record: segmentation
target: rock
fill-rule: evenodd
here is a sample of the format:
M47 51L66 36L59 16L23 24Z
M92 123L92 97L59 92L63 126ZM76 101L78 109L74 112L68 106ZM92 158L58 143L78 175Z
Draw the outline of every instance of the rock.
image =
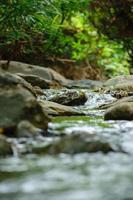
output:
M110 93L112 96L117 98L117 99L133 95L133 75L129 75L127 76L120 76L110 79L104 83L103 87L99 89L102 90L98 92Z
M50 84L51 82L40 77L36 75L28 75L20 73L17 73L17 75L21 77L28 82L33 86L37 86L43 89L49 89L50 88Z
M76 109L69 106L61 105L54 102L46 101L39 100L40 105L43 107L45 113L46 112L49 114L47 115L62 116L70 116L81 115L85 115L85 114L77 110Z
M17 137L35 137L39 136L45 132L43 130L36 127L31 123L29 121L23 120L22 122L21 120L17 126L17 128L16 133Z
M131 97L125 97L121 99L116 101L115 103L114 101L114 105L118 104L116 105L118 105L123 102L133 102L133 96L129 96Z
M71 89L75 88L84 89L93 89L97 87L102 87L103 83L101 81L87 80L69 80L69 82L65 85L64 86Z
M120 102L108 109L107 110L104 117L105 120L133 120L133 102Z
M19 122L23 120L27 120L31 122L35 126L46 130L49 119L46 113L45 113L33 94L26 88L19 84L16 85L15 80L9 79L4 77L4 80L0 74L0 127L5 129L6 130L14 129L18 124Z
M124 76L117 76L114 78L112 78L106 81L104 84L105 87L112 86L116 86L117 84L121 84L122 82L122 84L126 82L133 82L133 75L128 75Z
M48 80L52 80L52 76L50 72L49 74L49 71L45 68L33 65L23 63L14 61L10 61L9 65L7 66L9 67L6 67L6 71L7 71L14 74L17 73L27 74L32 75L36 75L43 78ZM3 69L5 69L5 68L7 61L0 61L0 67Z
M0 61L0 68L1 68L5 69L6 67L6 71L7 71L14 74L17 73L21 73L27 75L34 75L46 80L52 81L56 80L54 81L60 82L66 84L67 82L67 81L63 76L59 74L55 71L49 68L42 67L34 65L27 64L19 62L14 61L10 61L9 66L5 66L7 65L7 61Z
M13 151L11 145L7 140L6 137L5 137L1 135L0 136L0 157L4 157L9 155L13 155Z
M64 87L64 83L63 85L60 81L60 83L57 81L52 81L50 85L50 89L62 89Z
M49 74L50 72L52 76L52 80L56 81L63 84L67 84L67 82L68 82L66 78L54 70L50 68L48 68Z
M95 137L95 135L87 134L83 133L85 134L74 134L69 136L65 136L57 140L56 140L50 144L38 147L33 148L33 152L36 153L42 153L55 154L64 153L73 154L86 152L91 153L99 152L107 153L111 151L114 151L110 144Z
M23 86L23 87L27 89L35 96L36 96L36 94L32 86L30 85L32 84L30 84L22 78L16 75L6 72L2 70L0 70L0 87L9 87L18 85L18 84Z
M117 84L112 88L115 90L122 90L128 92L133 92L133 81L126 81L123 83Z
M55 102L63 105L76 106L84 104L87 100L87 98L84 92L75 90L62 90L62 91L58 93L58 91L56 94L52 95L47 99L50 101Z
M123 97L122 99L116 100L110 103L104 104L103 104L97 108L101 109L106 109L111 107L116 106L122 103L131 102L133 102L133 96L128 96L130 97Z
M43 90L37 86L34 86L33 88L35 92L37 97L43 95L44 95L44 90Z

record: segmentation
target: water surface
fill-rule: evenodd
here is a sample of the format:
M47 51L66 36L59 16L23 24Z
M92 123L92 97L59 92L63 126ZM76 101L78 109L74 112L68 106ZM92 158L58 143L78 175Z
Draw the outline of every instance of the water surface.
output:
M49 132L53 137L40 138L37 140L33 139L13 140L20 152L13 157L0 159L0 200L57 200L133 200L133 121L111 121L105 122L103 119L103 115L104 111L100 111L92 109L95 101L95 104L99 105L107 100L111 101L111 97L106 96L103 98L96 94L96 98L93 97L89 99L91 93L88 93L88 101L85 106L81 106L77 108L85 111L87 116L69 117L55 117L49 125ZM39 146L52 142L59 137L63 137L69 135L76 133L81 134L94 134L98 137L108 142L117 152L110 152L106 155L101 152L72 154L74 155L60 153L59 155L50 155L46 154L42 155L32 154L34 153L25 154L26 151L38 145ZM93 103L92 105L91 99Z

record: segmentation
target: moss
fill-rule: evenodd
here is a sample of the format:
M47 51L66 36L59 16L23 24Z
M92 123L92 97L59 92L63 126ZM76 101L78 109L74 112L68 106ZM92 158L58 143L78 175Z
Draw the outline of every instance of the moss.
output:
M68 122L70 127L70 122L74 123L78 122L77 123L81 121L84 123L95 126L98 126L106 128L111 127L111 125L106 122L100 120L104 119L100 116L94 116L96 117L88 116L72 116L68 117L64 116L66 117L55 117L52 119L52 123L60 123L64 124L60 127L60 130L62 130L67 127Z

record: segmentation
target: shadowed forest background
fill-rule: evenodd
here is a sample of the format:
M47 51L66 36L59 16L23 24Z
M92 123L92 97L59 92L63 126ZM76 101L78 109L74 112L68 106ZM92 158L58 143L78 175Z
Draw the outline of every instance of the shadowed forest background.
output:
M5 0L1 0L0 5L0 59L11 61L12 60L41 65L47 67L53 67L68 78L73 79L87 78L96 79L100 79L104 77L104 75L108 77L121 74L129 74L133 63L133 0L118 0L120 1L112 0L79 0L81 1L73 0ZM77 69L79 75L80 73L79 67L82 70L87 67L86 76L75 75L73 71Z

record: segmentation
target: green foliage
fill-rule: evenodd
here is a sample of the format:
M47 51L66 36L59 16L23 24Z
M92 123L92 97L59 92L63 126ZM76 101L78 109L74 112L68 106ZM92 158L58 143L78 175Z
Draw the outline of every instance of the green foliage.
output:
M107 72L110 76L122 73L128 73L129 62L128 64L129 55L124 50L125 45L121 42L111 41L105 36L103 34L99 34L99 28L102 33L102 27L95 26L93 22L96 21L100 24L104 13L98 12L92 12L88 5L92 5L92 0L40 0L1 0L0 5L0 55L2 59L8 59L21 60L21 58L25 59L25 57L30 56L34 61L34 54L36 58L45 57L59 57L71 59L81 62L85 60L89 60L90 64L95 67L96 66L105 68ZM128 52L132 54L130 50ZM94 20L92 20L93 16Z
M7 0L2 3L0 3L0 27L1 33L0 37L1 41L1 46L3 46L10 47L6 45L11 45L11 48L14 46L19 49L20 47L23 52L24 52L29 50L34 51L35 46L34 45L34 41L41 40L39 44L41 46L44 41L43 34L47 32L49 28L48 29L49 26L52 22L54 17L59 13L55 6L50 2L46 0L15 0Z
M63 33L59 35L58 34L58 39L53 52L54 53L58 53L55 55L65 55L65 57L71 58L79 62L82 62L83 60L88 59L91 66L95 67L96 66L104 68L109 76L112 76L122 74L129 74L129 61L128 63L129 58L128 54L123 49L123 45L122 43L118 43L115 41L110 41L107 37L103 35L99 35L96 28L89 22L88 17L88 12L80 13L82 12L77 12L70 16L72 17L68 20L70 21L65 21L63 25ZM56 48L58 51L56 52Z
M131 0L118 0L120 1L112 0L108 0L110 1L104 0L100 0L102 1L97 0L93 0L89 6L90 6L91 11L89 14L89 18L92 23L94 27L96 27L99 32L103 34L108 36L109 39L113 40L117 40L117 42L121 42L123 43L123 47L127 50L130 57L130 61L133 63L133 17L133 1Z

